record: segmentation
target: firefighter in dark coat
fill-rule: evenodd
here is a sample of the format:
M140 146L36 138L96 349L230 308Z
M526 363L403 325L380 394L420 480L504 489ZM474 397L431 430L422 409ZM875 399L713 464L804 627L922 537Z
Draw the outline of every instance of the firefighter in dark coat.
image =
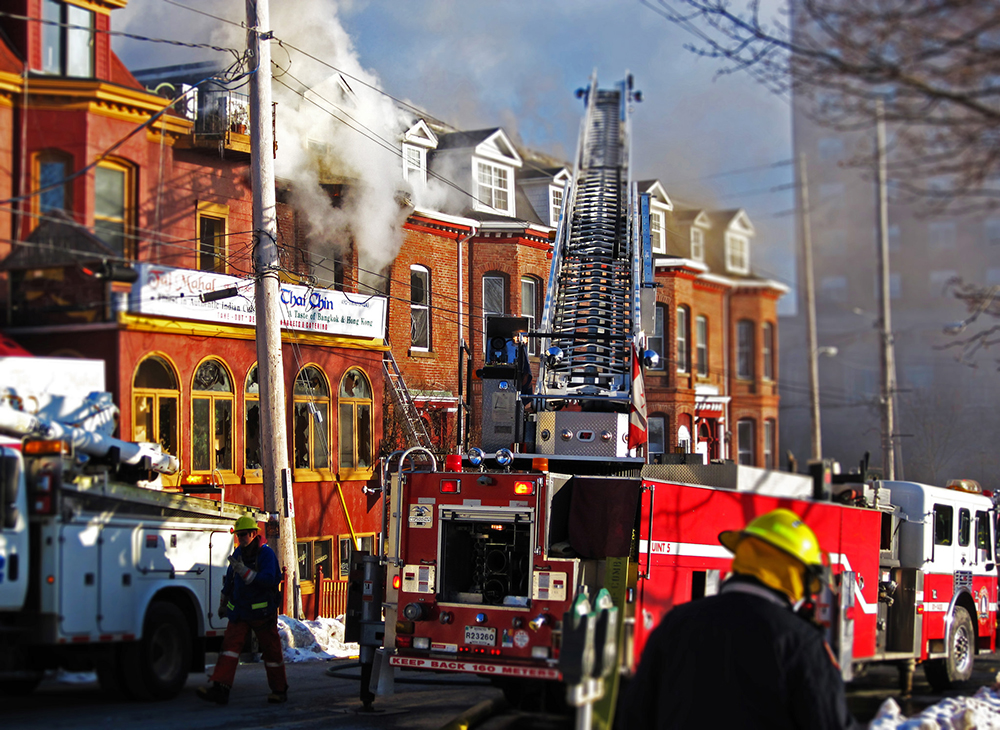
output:
M265 665L267 679L271 691L267 698L269 703L284 703L287 699L287 683L280 636L277 627L277 617L279 609L279 585L281 577L278 559L272 549L261 541L256 521L248 514L237 519L234 529L238 546L229 560L230 566L225 577L220 598L219 616L229 618L216 666L208 686L199 688L196 694L202 699L220 704L227 704L242 649L251 630L256 634Z
M780 508L752 520L743 530L722 532L718 540L734 554L731 577L724 582L718 594L673 608L650 636L620 714L618 727L624 730L708 727L821 730L859 727L847 709L843 683L833 655L817 627L794 612L798 604L821 588L820 571L823 557L815 533L791 511Z

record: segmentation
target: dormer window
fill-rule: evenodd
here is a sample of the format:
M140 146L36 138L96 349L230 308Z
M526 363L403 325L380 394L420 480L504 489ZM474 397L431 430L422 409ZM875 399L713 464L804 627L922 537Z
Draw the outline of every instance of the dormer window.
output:
M78 6L50 0L43 0L42 19L47 22L42 27L42 72L47 74L81 78L89 78L94 76L94 13Z
M663 212L655 210L650 210L650 227L651 249L654 254L666 254L665 216Z
M426 157L426 149L413 145L407 144L403 144L402 148L403 156L403 178L412 184L424 185L427 180Z
M511 205L512 196L511 185L512 176L507 168L479 161L477 165L477 199L483 204L501 213L512 214Z
M732 233L727 233L725 238L726 246L726 254L727 270L733 273L744 274L749 274L749 239L743 235Z
M550 187L550 225L553 227L557 226L562 210L564 189L556 187Z
M691 246L690 255L692 260L700 262L704 262L704 231L696 227L692 227L691 232Z

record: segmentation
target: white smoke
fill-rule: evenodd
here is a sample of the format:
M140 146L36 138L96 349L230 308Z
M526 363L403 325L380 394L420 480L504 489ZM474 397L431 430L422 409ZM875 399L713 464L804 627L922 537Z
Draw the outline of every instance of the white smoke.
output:
M361 282L371 286L395 258L402 243L402 227L409 210L401 206L399 192L407 187L402 177L401 137L412 121L392 99L381 93L377 75L361 66L352 41L338 19L338 3L333 0L270 3L271 25L275 37L288 44L272 43L272 59L274 63L273 99L277 102L276 133L279 149L275 165L276 177L291 183L293 205L304 217L319 280L332 279L334 261L348 256L351 244L356 248ZM245 41L241 28L220 24L212 35L214 43L236 47ZM342 184L343 197L335 204L321 183ZM232 0L227 17L238 17L243 4Z

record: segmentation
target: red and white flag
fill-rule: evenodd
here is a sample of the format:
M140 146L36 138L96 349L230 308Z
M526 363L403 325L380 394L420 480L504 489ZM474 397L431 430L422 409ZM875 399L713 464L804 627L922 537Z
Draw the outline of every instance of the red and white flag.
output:
M627 446L630 450L647 442L647 413L641 362L634 341L632 347L632 366L631 399L628 438Z

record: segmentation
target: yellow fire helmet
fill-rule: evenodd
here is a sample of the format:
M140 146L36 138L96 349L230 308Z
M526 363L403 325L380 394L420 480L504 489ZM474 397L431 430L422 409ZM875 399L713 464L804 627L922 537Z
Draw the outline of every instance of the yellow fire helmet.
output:
M250 530L258 531L258 523L251 515L243 515L237 519L233 528L233 532L238 532Z
M753 536L793 556L807 566L819 566L825 562L815 533L791 510L780 508L754 518L743 530L722 531L718 538L721 544L735 554L738 543L745 537Z

